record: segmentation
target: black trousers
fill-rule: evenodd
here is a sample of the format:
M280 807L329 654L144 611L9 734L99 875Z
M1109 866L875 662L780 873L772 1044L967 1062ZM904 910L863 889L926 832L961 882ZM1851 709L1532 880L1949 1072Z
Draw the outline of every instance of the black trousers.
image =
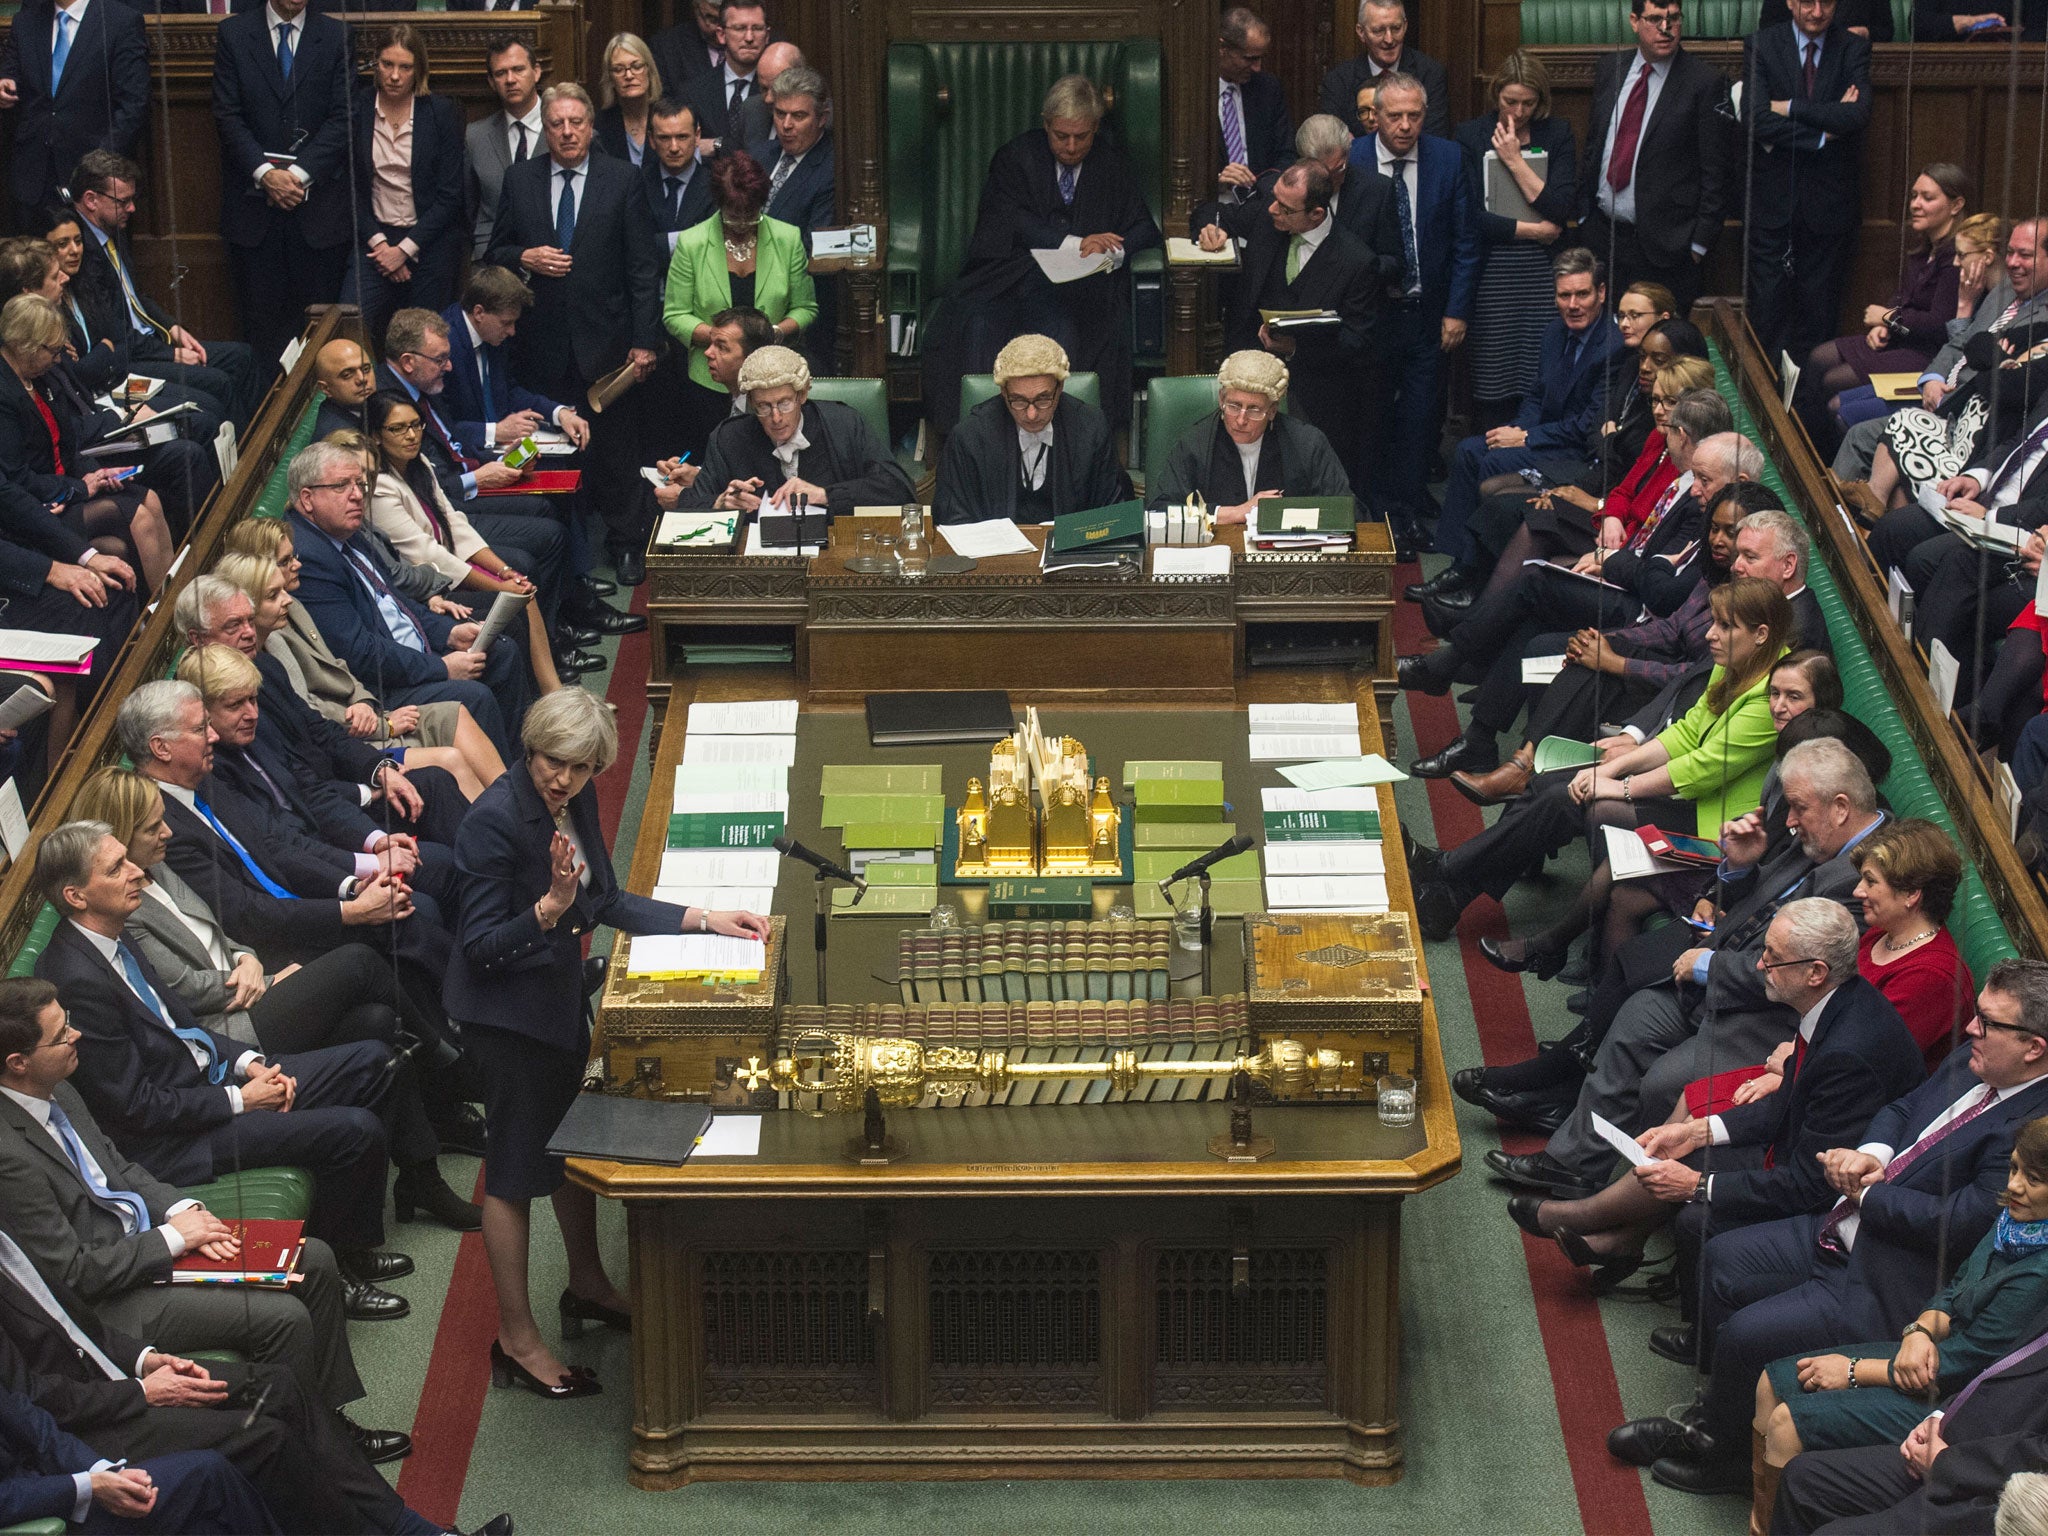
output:
M1375 366L1364 372L1377 374L1383 392L1361 425L1360 452L1353 474L1354 487L1393 529L1415 533L1420 518L1433 512L1426 488L1428 466L1442 429L1438 385L1442 376L1441 315L1405 301L1388 306L1377 325Z
M1787 1465L1769 1527L1774 1536L1801 1536L1822 1531L1831 1536L1934 1536L1993 1536L1998 1495L1991 1491L1963 1503L1935 1502L1893 1445L1802 1453Z
M1607 292L1614 303L1629 286L1638 281L1658 282L1670 290L1677 301L1677 315L1686 316L1703 288L1703 262L1693 260L1687 251L1678 262L1666 264L1653 261L1643 250L1634 223L1612 221L1596 206L1580 226L1580 242L1608 265Z
M138 336L131 353L133 372L166 380L168 388L150 403L161 410L187 396L217 419L233 421L239 431L245 428L259 403L268 379L250 345L241 341L204 342L208 362L199 365L178 362L163 339L153 334L148 337ZM193 432L209 445L218 422L208 433Z
M1542 691L1529 713L1527 739L1538 742L1553 735L1579 740L1593 740L1601 724L1626 720L1654 698L1659 689L1629 677L1600 673L1580 666L1569 666ZM1558 635L1558 652L1547 649L1539 642L1530 645L1530 654L1556 654L1562 650L1563 635Z
M340 293L348 255L346 244L317 249L307 244L294 217L272 217L266 235L256 244L227 246L244 336L254 354L259 393L276 373L285 345L304 330L308 305L336 302ZM334 195L335 187L314 188L314 195Z
M613 554L628 548L644 551L653 527L656 508L649 488L638 474L641 446L640 424L644 403L634 398L647 381L633 387L603 412L588 413L585 397L593 380L586 379L572 362L565 393L553 396L585 412L591 430L579 496L584 515L602 522L605 548Z
M1776 365L1781 349L1798 362L1838 333L1844 280L1860 234L1855 215L1839 221L1801 200L1791 210L1791 223L1767 228L1752 221L1745 227L1748 267L1748 310L1767 357ZM1854 188L1847 206L1855 209Z

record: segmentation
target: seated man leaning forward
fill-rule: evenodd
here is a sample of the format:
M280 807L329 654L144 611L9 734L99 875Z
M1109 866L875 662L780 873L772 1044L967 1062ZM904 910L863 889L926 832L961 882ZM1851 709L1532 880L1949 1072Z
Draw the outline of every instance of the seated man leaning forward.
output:
M993 375L998 394L967 413L947 441L939 465L933 501L933 521L942 524L1006 518L1022 523L1045 523L1057 516L1130 499L1131 482L1117 460L1112 430L1100 409L1065 393L1070 366L1066 351L1048 336L1025 333L1007 343L994 360Z
M835 401L810 400L811 372L800 352L770 344L748 355L737 378L748 409L723 421L710 433L704 470L682 502L748 512L791 510L792 498L805 497L812 509L825 509L833 516L849 515L856 505L901 505L916 499L911 480L857 410Z
M1157 485L1148 488L1150 506L1176 505L1198 493L1221 525L1254 522L1257 502L1281 496L1331 497L1351 495L1347 473L1323 434L1305 421L1280 413L1289 385L1289 369L1278 357L1250 348L1227 356L1217 374L1218 410L1202 417L1185 431L1169 453Z

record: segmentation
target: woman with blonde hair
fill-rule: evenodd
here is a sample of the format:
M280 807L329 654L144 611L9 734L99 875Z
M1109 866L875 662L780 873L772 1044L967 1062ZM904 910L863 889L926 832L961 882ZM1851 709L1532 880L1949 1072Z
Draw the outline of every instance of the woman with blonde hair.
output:
M622 31L611 36L600 56L607 65L598 82L599 110L594 123L598 148L638 168L643 164L652 106L663 97L663 80L650 46L634 33Z

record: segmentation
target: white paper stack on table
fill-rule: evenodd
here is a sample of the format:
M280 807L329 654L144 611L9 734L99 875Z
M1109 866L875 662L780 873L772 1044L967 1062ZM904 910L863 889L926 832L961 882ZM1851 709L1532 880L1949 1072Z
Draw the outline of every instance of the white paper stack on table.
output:
M679 977L703 975L758 976L766 969L766 946L761 940L695 933L691 934L631 936L627 967L628 976Z
M1251 761L1292 762L1334 758L1358 758L1362 753L1355 705L1321 703L1253 705L1248 712Z
M991 558L1008 554L1030 554L1038 552L1032 542L1023 534L1014 520L1006 518L993 518L969 523L949 525L939 529L954 554L974 559Z
M670 814L720 816L780 813L786 822L789 804L788 775L794 760L799 701L784 699L724 703L696 702L688 708L683 759L675 771ZM781 858L771 849L715 849L669 848L664 854L653 897L660 900L721 910L771 911Z
M1384 847L1379 838L1291 840L1278 834L1267 837L1261 852L1265 875L1264 887L1267 909L1274 912L1299 911L1377 913L1389 910ZM1348 784L1324 789L1262 789L1262 807L1265 812L1308 811L1378 811L1377 791L1364 785ZM1315 708L1320 706L1277 706L1283 709Z

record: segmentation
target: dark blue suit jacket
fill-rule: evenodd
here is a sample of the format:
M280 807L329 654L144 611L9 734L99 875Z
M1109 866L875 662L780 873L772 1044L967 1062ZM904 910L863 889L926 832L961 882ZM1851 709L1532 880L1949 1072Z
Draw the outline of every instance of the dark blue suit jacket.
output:
M467 452L496 453L495 424L505 416L520 410L533 410L550 421L561 404L525 387L514 377L514 364L504 345L473 347L466 318L458 301L441 312L449 327L450 369L435 407ZM480 349L490 361L495 415L485 409L478 356Z
M72 1080L101 1126L127 1156L142 1164L169 1184L190 1185L210 1177L213 1161L207 1133L233 1119L233 1108L224 1087L211 1084L183 1041L146 1007L111 965L69 921L60 921L35 966L36 975L56 986L80 1039L77 1046L79 1066ZM139 953L136 963L178 1028L200 1028L199 1022L175 993L162 984ZM227 1037L209 1032L220 1059L232 1064L250 1048Z
M1829 996L1796 1072L1789 1070L1783 1087L1766 1098L1725 1111L1720 1117L1732 1145L1769 1147L1774 1157L1769 1168L1715 1173L1708 1202L1717 1220L1754 1221L1828 1209L1836 1198L1821 1169L1818 1155L1830 1148L1859 1145L1878 1110L1917 1087L1925 1071L1919 1049L1893 1006L1858 974Z
M701 222L715 211L710 179L704 163L698 164L683 191L680 209L674 220L669 217L667 194L663 184L666 173L657 154L648 154L639 168L650 217L659 239L657 246L664 272L672 252L667 236L687 229Z
M450 247L468 234L463 222L464 118L459 104L452 98L430 94L415 98L411 143L411 186L416 222L410 235L421 251L415 263L438 258L452 271L458 264ZM371 198L373 173L372 156L376 113L374 85L359 87L352 108L354 182L357 221L366 229L375 224Z
M445 683L449 676L439 654L446 650L454 622L394 592L395 601L423 628L430 651L423 653L392 639L377 602L330 539L295 511L290 517L294 546L302 563L301 586L295 597L306 606L323 636L354 673L381 698L399 689ZM374 557L363 547L362 555L375 566Z
M350 804L340 785L314 782L302 774L289 755L260 739L239 750L222 742L215 751L214 780L238 789L248 808L240 822L219 805L214 808L232 833L263 862L267 874L304 897L334 894L342 881L355 874L354 852L379 829L356 805ZM272 785L283 798L282 806L272 792ZM269 783L255 771L258 764Z
M2000 1209L2014 1137L2020 1124L2048 1111L2048 1078L2041 1078L1955 1130L1895 1180L1880 1181L1865 1191L1860 1202L1861 1219L1849 1263L1851 1284L1861 1284L1879 1298L1886 1315L1907 1318L1917 1313L1988 1230ZM1843 1145L1881 1143L1902 1154L1951 1103L1982 1086L1968 1064L1969 1051L1960 1049L1951 1054L1921 1086L1882 1109L1861 1136Z
M248 935L269 969L345 944L362 941L369 930L344 924L334 879L321 897L275 897L254 880L237 855L202 818L169 794L163 795L164 815L173 835L165 863L207 901L227 931ZM199 795L258 861L266 874L283 886L283 870L272 847L252 847L247 839L258 836L259 816L226 781L209 778L200 786Z
M1560 316L1545 331L1539 356L1538 388L1524 398L1514 423L1529 432L1525 447L1532 452L1578 452L1595 426L1609 418L1606 394L1607 362L1622 345L1619 329L1603 313L1594 321L1582 343L1575 364L1567 370L1565 361L1570 332Z
M1261 70L1253 72L1239 87L1243 110L1248 168L1256 175L1290 164L1296 158L1294 145L1295 125L1287 104L1284 88L1278 78ZM1221 148L1220 127L1217 141L1220 155L1227 158L1227 152Z
M796 226L808 237L814 228L831 226L836 218L834 136L828 128L791 174L766 207L766 214ZM750 148L750 153L772 177L782 153L779 142L772 136Z
M27 0L10 24L0 48L0 76L16 80L18 95L10 160L11 193L18 202L32 206L48 199L86 151L102 148L132 156L148 116L150 80L146 37L140 13L125 6L88 6L83 21L76 26L64 76L52 93L51 70L55 8L50 0Z
M1453 142L1424 134L1417 143L1417 206L1413 212L1422 289L1422 311L1435 318L1470 319L1481 262L1480 244L1462 151ZM1349 158L1352 173L1378 174L1376 136L1356 139ZM1393 274L1394 287L1398 291L1400 264L1397 258Z
M570 825L589 859L590 880L553 930L543 931L533 908L552 884L550 848L554 822L521 759L472 804L455 844L459 909L455 949L444 983L443 1002L451 1018L515 1031L565 1051L583 1052L589 1042L583 1014L582 937L601 923L629 933L679 933L686 909L623 891L617 883L603 837L594 783L569 804ZM545 1138L551 1127L530 1128Z
M334 17L307 10L289 82L280 72L265 9L259 6L224 19L217 27L212 109L221 146L221 229L227 244L253 247L262 243L276 218L295 219L308 246L325 250L353 238L348 179L350 93L354 75L346 27ZM274 208L254 180L267 152L296 154L298 166L311 180L307 199L289 214Z
M88 1446L62 1429L49 1413L16 1391L0 1389L0 1525L8 1526L48 1518L68 1519L78 1496L73 1474L90 1471L102 1458Z

